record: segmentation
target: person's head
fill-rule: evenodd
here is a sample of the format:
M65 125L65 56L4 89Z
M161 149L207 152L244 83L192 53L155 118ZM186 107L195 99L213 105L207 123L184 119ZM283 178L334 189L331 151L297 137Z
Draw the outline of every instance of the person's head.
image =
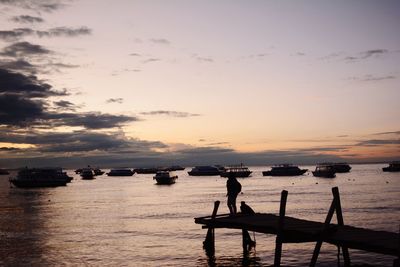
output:
M235 174L231 172L228 173L228 178L230 179L235 178Z

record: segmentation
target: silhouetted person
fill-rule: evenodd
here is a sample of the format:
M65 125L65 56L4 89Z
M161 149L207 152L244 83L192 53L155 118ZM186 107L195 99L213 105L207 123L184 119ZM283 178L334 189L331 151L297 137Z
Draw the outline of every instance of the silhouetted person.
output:
M246 201L241 201L241 205L240 207L241 213L246 214L252 215L255 214L254 210L248 205L244 202Z
M236 200L237 196L241 191L241 185L237 180L234 174L235 173L229 173L228 178L226 185L227 189L227 197L228 197L227 201L227 205L231 214L235 214L237 213Z

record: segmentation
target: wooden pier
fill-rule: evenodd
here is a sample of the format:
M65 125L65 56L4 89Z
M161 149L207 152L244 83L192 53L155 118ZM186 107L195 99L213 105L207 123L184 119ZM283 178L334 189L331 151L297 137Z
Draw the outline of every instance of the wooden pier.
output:
M350 261L349 248L388 255L396 257L394 261L394 266L398 266L399 260L399 248L400 238L398 233L371 230L344 225L338 188L332 188L333 200L327 215L325 222L317 222L285 216L287 191L282 191L279 215L262 213L250 214L243 214L239 213L234 215L225 214L217 215L219 205L219 201L215 202L214 210L211 216L201 217L195 218L195 223L200 224L208 230L204 246L207 252L213 254L215 250L215 228L220 228L241 229L243 238L243 250L246 251L255 245L247 231L252 231L260 233L276 235L275 253L274 266L280 266L282 247L283 243L317 242L310 262L310 266L316 265L320 249L323 242L333 244L342 249L345 266L350 266ZM332 217L336 211L337 224L331 223Z

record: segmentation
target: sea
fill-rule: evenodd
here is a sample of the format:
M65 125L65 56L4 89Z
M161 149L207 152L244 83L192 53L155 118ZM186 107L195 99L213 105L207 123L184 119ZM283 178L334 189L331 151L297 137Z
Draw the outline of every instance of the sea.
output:
M194 223L194 218L211 214L215 200L222 201L217 214L228 213L226 202L226 179L218 176L193 177L188 175L189 167L182 171L177 171L178 179L174 185L157 185L152 174L135 174L130 177L110 177L102 175L93 180L83 180L72 170L65 170L75 179L65 187L29 189L10 187L7 176L0 176L0 266L273 266L276 236L250 232L251 237L256 239L257 246L248 253L243 253L241 231L232 229L215 229L215 256L206 254L202 245L207 230ZM314 178L311 172L295 177L263 177L261 172L270 169L265 166L248 167L252 172L251 177L238 179L242 186L242 192L238 197L238 203L243 200L257 212L278 214L281 191L288 190L286 215L299 218L324 222L332 200L331 188L339 187L344 223L353 226L399 233L400 217L400 173L386 173L381 170L387 164L352 164L351 173L338 173L336 179ZM281 266L308 266L316 243L283 244ZM395 257L349 249L352 265L367 266L392 266ZM336 266L343 265L343 258L336 246L323 243L316 266ZM300 166L312 170L316 166Z

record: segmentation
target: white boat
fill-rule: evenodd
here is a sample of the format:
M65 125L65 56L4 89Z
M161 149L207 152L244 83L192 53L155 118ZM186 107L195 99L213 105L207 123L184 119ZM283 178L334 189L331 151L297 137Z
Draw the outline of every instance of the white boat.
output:
M171 184L175 183L175 181L178 177L174 172L166 171L158 171L154 177L152 178L155 179L157 182L157 184Z

